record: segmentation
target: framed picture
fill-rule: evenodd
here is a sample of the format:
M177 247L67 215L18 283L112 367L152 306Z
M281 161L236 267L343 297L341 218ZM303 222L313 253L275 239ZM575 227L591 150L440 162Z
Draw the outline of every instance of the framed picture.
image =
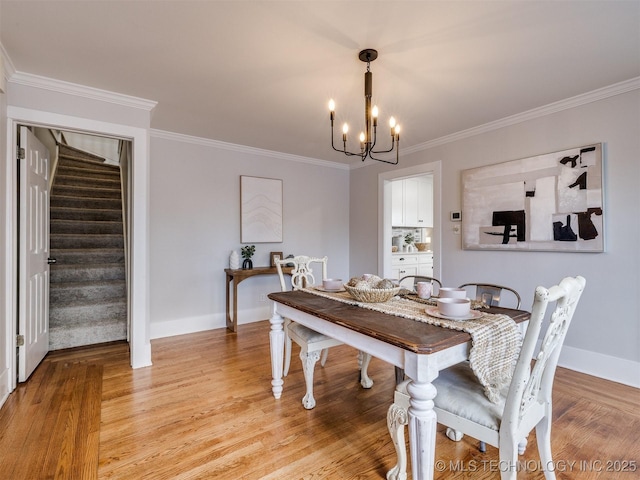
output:
M283 256L282 252L270 252L270 263L271 267L275 267L276 265L276 261L281 259L284 257Z
M463 201L463 249L554 251L575 252L604 252L603 165L602 144L598 143L538 156L462 171Z
M274 243L283 241L283 195L282 180L247 176L240 176L241 216L241 243Z

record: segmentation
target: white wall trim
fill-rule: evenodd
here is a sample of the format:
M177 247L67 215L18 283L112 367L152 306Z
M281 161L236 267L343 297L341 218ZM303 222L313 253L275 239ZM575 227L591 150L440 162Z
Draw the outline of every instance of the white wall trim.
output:
M558 365L565 368L601 378L631 386L636 388L640 388L640 362L636 362L595 352L572 347L565 345L561 352Z
M378 243L380 247L378 253L378 274L389 279L391 275L391 237L385 233L390 232L392 227L391 218L391 180L427 174L433 174L433 209L434 215L433 222L433 232L431 245L434 256L433 274L434 278L441 278L441 221L441 179L442 171L441 160L409 167L382 172L378 176Z
M131 364L134 369L151 365L151 349L149 333L149 257L148 238L149 222L148 218L149 206L149 137L147 129L98 121L89 119L7 105L7 158L16 158L16 125L21 124L97 133L114 137L132 140L134 160L132 167L133 194L132 201L133 212L132 217L131 286L131 328L130 332ZM7 210L7 250L5 254L7 269L7 298L13 299L6 303L11 332L8 336L8 350L15 353L15 314L17 310L15 290L15 283L17 268L14 252L17 227L16 215L13 211ZM5 194L5 201L9 209L15 210L16 180L15 162L7 162L7 188ZM15 358L12 364L15 370Z
M10 78L11 82L17 84L70 95L76 96L127 107L140 109L146 111L151 111L157 104L157 102L145 99L117 93L91 87L22 72L14 72Z
M226 313L190 317L161 322L155 322L151 324L151 339L155 339L188 334L217 329L222 329L226 328ZM260 308L246 309L238 312L238 325L248 324L269 319L271 315L271 307L258 307Z
M539 118L618 95L640 89L640 76L628 80L556 102L471 128L402 149L401 156L408 155L492 131L527 121ZM377 164L373 161L353 163L350 168L354 169Z
M11 382L10 383L9 377L10 369L7 368L0 373L0 407L4 404L10 394L10 390L9 390Z
M151 137L215 148L233 151L250 155L268 157L295 162L345 170L349 170L349 166L345 164L296 155L235 144L216 140L176 133L155 129L151 129Z

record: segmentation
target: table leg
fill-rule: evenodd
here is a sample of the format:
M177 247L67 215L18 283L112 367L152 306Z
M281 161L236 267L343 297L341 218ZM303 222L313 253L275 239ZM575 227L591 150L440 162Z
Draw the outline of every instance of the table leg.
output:
M284 318L277 313L275 303L272 317L270 318L271 328L269 335L270 339L271 362L272 370L272 391L275 398L279 399L283 390L283 372L284 350L284 344L285 336L283 328Z
M412 472L414 480L432 480L434 476L434 471L437 417L433 409L436 390L432 383L411 381L407 386L407 390L410 396L409 422L410 445L412 465Z
M234 326L234 322L232 320L230 312L230 284L233 279L232 275L226 274L226 325L228 329L235 332ZM233 300L235 306L236 296L235 287L234 290L234 295ZM235 280L234 282L234 288L235 286Z

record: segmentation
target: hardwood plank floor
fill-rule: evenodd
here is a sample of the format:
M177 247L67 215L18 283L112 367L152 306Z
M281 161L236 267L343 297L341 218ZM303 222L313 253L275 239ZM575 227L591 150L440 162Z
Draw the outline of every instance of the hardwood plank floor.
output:
M394 368L375 358L368 369L375 383L370 391L359 386L355 350L345 346L331 348L326 367L316 367L315 386L316 408L310 411L303 409L304 380L296 348L281 400L272 397L267 321L241 326L237 335L219 330L152 341L153 367L131 370L125 342L51 353L30 380L13 393L0 413L0 470L7 479L69 478L134 479L382 479L395 463L395 453L387 432L386 415L394 390ZM553 449L558 479L636 479L640 468L640 390L559 368L554 387ZM485 454L478 452L476 440L465 437L461 442L450 442L438 427L435 479L499 479L497 450L489 446ZM533 433L518 478L535 480L543 478ZM55 373L65 368L76 368L75 381L58 379ZM68 402L67 412L51 412Z

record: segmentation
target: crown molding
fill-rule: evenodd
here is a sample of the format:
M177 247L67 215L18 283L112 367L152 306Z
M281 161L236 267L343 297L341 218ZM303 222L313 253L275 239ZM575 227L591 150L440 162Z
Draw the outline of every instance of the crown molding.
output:
M404 149L402 153L407 154L414 153L432 148L513 125L546 116L632 91L640 89L640 76L631 79L553 103L494 121L419 144Z
M22 72L15 72L9 77L9 82L14 84L27 86L90 99L127 107L134 108L146 111L151 111L157 104L157 102L137 97L117 93L91 87Z
M334 168L344 170L349 170L349 166L344 164L291 154L252 147L199 137L155 129L150 129L150 136L153 138L158 138L208 147L216 148L233 151L246 154L273 158L324 167Z

